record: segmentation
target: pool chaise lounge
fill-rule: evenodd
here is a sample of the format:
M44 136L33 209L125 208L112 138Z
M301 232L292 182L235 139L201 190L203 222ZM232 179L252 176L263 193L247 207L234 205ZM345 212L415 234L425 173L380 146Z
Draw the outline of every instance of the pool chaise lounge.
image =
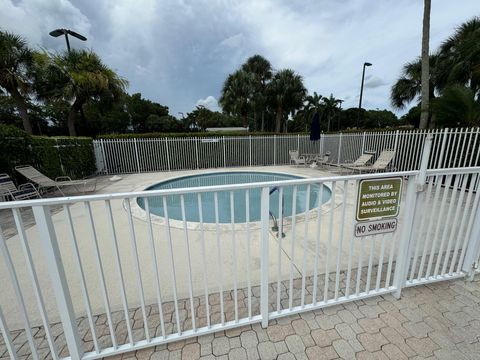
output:
M31 182L37 185L38 190L41 194L42 191L48 191L48 189L58 189L62 195L65 195L61 188L68 187L73 187L79 192L85 192L87 186L92 186L91 191L95 191L96 187L96 179L92 179L74 180L67 176L58 177L54 180L48 177L33 167L29 165L15 166L15 169L18 172ZM81 187L82 191L79 191Z

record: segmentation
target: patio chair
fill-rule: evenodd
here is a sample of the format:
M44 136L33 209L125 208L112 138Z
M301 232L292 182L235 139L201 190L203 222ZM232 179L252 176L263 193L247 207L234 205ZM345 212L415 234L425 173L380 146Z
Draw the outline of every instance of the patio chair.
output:
M72 180L69 176L64 176L58 177L53 180L42 173L33 167L29 165L23 165L19 166L16 166L15 169L17 171L27 179L33 183L37 185L38 191L40 194L44 190L46 191L51 188L58 189L62 195L65 195L61 188L71 186L75 188L80 193L79 187L83 187L83 192L85 192L86 187L93 184L91 191L95 191L96 187L96 179L92 179L88 180L85 179L81 180Z
M385 171L387 170L389 165L393 159L395 155L395 151L391 150L383 150L377 159L372 165L368 166L346 167L348 169L362 173L363 172L376 172Z
M329 160L331 153L332 152L326 152L325 154L321 155L317 155L315 161L317 165L326 166L324 165L329 165Z
M362 154L358 159L351 163L348 163L340 164L341 167L353 168L354 167L362 167L367 166L367 164L372 158L375 153L376 152L366 152Z
M33 184L29 183L23 184L17 188L16 186L8 174L0 174L0 198L15 200L23 200L37 198L41 197L39 193Z
M290 160L290 164L299 165L306 165L306 160L304 156L300 156L298 150L289 150Z

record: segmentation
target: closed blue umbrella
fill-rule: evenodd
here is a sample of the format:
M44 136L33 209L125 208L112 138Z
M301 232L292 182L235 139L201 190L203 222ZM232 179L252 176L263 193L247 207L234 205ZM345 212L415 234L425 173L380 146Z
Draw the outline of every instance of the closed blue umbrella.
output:
M316 141L320 139L320 120L318 112L317 111L313 117L310 130L310 140L312 141Z

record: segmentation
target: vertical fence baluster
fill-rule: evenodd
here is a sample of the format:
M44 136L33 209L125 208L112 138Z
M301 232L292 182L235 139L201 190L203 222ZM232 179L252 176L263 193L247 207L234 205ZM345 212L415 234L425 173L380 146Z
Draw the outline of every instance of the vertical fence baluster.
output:
M152 223L150 209L149 198L145 196L144 200L145 204L145 210L147 218L147 227L150 249L151 256L154 276L155 276L155 288L157 300L157 304L159 309L159 317L162 336L164 338L166 337L165 330L162 301L161 286L160 276L158 267L157 254L157 250L155 244L155 239L154 239Z
M60 250L50 212L50 208L46 206L37 205L32 207L35 219L42 243L43 251L48 268L48 272L51 278L56 301L58 308L70 356L73 359L78 360L83 357L83 350L81 343L70 293L69 291L64 268L61 258ZM31 352L36 355L36 350Z
M93 219L90 203L85 200L84 204L87 215L90 233L94 243L95 249L94 253L95 255L96 264L99 277L101 292L107 317L113 348L115 349L118 347L113 326L113 322L111 316L111 312L109 298L105 281L104 271L100 255L97 236L94 224Z
M37 350L32 334L30 320L26 308L24 297L20 286L15 268L3 234L3 231L0 227L0 250L3 255L7 270L10 276L18 304L28 344L30 348L32 356L34 360L38 360L39 356ZM47 232L47 237L45 238L45 242L49 240ZM80 358L81 351L78 354L78 358ZM75 354L75 351L72 353Z
M333 182L331 186L330 214L329 225L327 250L325 264L325 276L324 293L324 297L323 301L326 302L328 301L329 275L329 271L330 272L329 268L330 256L332 244L333 236L333 225L334 215L336 186L336 182Z
M224 310L223 284L223 277L222 275L224 271L223 268L223 260L221 243L220 236L219 218L218 199L218 193L214 191L214 200L215 222L215 226L216 232L215 230L217 246L218 270L218 282L220 302L221 321L222 327L225 321Z
M248 318L251 319L252 317L252 310L251 287L251 241L250 236L251 238L250 231L250 194L249 189L245 189L245 194L246 219L245 223L247 227L246 231L247 241L247 298L248 314Z
M41 292L41 288L33 262L32 254L29 247L24 225L21 216L20 210L17 208L13 209L14 220L17 230L21 245L23 251L28 272L30 276L34 293L40 313L45 333L51 352L52 359L58 359L58 354L51 331L49 318L45 308L44 298Z
M268 292L269 282L268 278L269 266L269 187L263 187L261 194L261 255L260 264L261 268L260 291L260 310L262 321L262 327L265 328L268 326L268 321L269 311L268 307L269 303L268 298Z
M292 199L292 213L291 248L290 268L289 285L289 309L291 310L293 306L293 297L294 287L293 283L294 279L295 259L295 250L296 228L296 211L297 187L298 186L294 185Z
M175 264L175 257L174 257L172 240L170 228L170 221L168 211L167 197L163 195L162 200L163 207L165 224L164 226L165 236L167 240L168 249L170 261L170 267L172 270L172 283L173 297L175 313L175 317L177 328L177 334L180 335L182 334L182 329L180 325L180 320L178 304L177 286Z
M114 255L116 268L118 276L123 308L124 314L130 346L133 346L134 342L133 336L132 332L131 321L129 313L128 303L125 289L125 285L121 263L117 237L116 234L113 215L110 200L106 200L105 203L105 211L106 209L108 227L110 228L110 233L112 240L114 251ZM94 341L97 341L95 336Z
M317 209L316 237L315 245L314 264L313 281L313 285L312 304L315 305L317 304L317 297L318 275L318 261L320 250L319 252L320 246L320 237L322 226L322 216L323 198L324 184L319 182L319 195ZM280 248L279 250L279 258L280 256Z
M192 275L191 260L189 240L188 232L188 228L186 220L184 194L180 195L181 209L181 213L183 225L183 229L185 244L185 248L188 265L188 282L190 303L191 311L192 324L192 328L195 332L197 330L196 326L195 311L193 293L193 286Z
M305 211L304 229L303 250L302 275L301 292L301 307L303 308L305 304L305 294L306 281L307 249L307 242L308 232L309 216L308 216L310 204L310 196L311 186L309 183L306 190Z

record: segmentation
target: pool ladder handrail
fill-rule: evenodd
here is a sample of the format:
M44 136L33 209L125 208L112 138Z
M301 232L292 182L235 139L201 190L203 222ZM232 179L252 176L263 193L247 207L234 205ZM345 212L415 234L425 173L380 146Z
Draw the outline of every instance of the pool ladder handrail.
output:
M269 214L273 221L274 225L272 228L272 231L276 231L277 233L277 238L279 235L279 230L278 221L274 214L270 211L269 210ZM280 189L276 186L270 190L269 195L271 196L274 192L279 190ZM284 197L282 193L282 205L281 214L283 214ZM282 229L283 231L283 215L282 217ZM282 232L282 237L284 237L286 235Z

